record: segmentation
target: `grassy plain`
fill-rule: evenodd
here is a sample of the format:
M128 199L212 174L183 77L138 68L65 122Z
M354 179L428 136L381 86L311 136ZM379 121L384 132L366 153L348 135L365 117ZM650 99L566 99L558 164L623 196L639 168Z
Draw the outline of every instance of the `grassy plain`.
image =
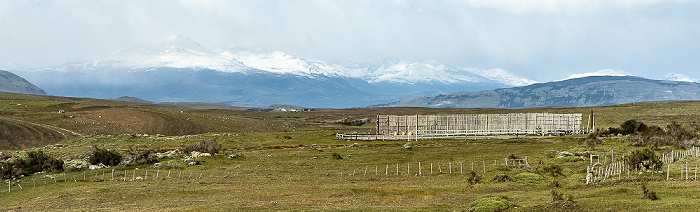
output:
M329 210L356 211L468 211L471 202L486 197L502 197L516 204L512 211L564 210L599 211L692 211L700 209L700 182L686 181L679 171L689 162L689 175L693 180L695 167L700 164L695 158L671 164L671 181L666 181L666 173L638 172L612 177L601 185L585 185L585 171L589 161L565 162L554 158L556 151L580 152L585 150L595 154L614 152L624 154L638 148L629 146L625 137L605 138L603 144L590 148L584 145L585 135L479 140L431 140L411 141L415 146L411 149L402 148L407 141L357 141L335 140L334 133L371 131L374 125L348 126L331 123L337 119L373 117L382 114L515 113L521 112L587 113L591 108L541 108L508 110L490 109L369 108L286 113L255 112L238 110L206 110L100 101L75 99L68 102L64 99L12 98L0 99L1 117L66 128L86 134L77 125L61 124L64 117L55 118L56 105L69 104L68 113L81 111L90 106L100 105L103 112L118 111L109 108L132 108L137 111L154 111L179 120L188 118L203 130L201 134L190 136L140 137L115 133L111 135L93 134L61 141L63 148L40 148L49 154L66 159L85 158L93 144L120 151L132 148L149 149L175 149L202 140L220 142L223 150L219 155L198 159L202 165L187 166L181 158L162 158L160 164L181 164L172 168L154 168L151 164L134 167L117 166L96 171L78 170L33 175L12 181L12 192L0 189L0 211L60 211L67 210L90 211L156 210L219 211L325 211ZM664 126L673 120L688 125L699 119L700 102L662 102L658 103L642 103L594 108L600 128L616 126L628 119L636 119L649 124ZM541 178L516 178L517 174L540 169L551 163L561 165L563 175L553 177L544 174ZM563 207L552 204L551 188L570 197L577 206ZM529 159L530 168L505 167L503 161L511 154ZM642 183L658 194L659 200L642 199ZM496 174L507 175L516 180L508 182L496 182L491 180ZM470 184L468 173L473 170L480 178L480 183ZM672 147L662 147L658 152L669 151ZM334 152L344 159L334 159ZM112 168L116 176L112 181ZM240 155L234 159L228 155ZM5 152L18 151L14 148Z

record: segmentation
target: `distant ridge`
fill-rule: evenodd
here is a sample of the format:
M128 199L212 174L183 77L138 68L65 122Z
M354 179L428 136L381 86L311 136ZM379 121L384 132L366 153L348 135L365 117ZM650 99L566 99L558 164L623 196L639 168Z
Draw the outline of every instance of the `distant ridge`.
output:
M113 100L129 102L140 103L144 103L151 104L155 102L148 101L140 98L128 96L122 96Z
M402 107L425 107L448 108L514 108L562 106L571 107L598 106L621 104L639 102L685 100L700 100L700 83L646 79L641 77L629 76L593 76L545 83L532 84L528 86L473 92L464 92L428 97L423 97L408 99L381 106Z
M0 70L0 91L2 92L19 93L23 94L44 95L48 95L45 91L31 83L23 78L16 75L8 71Z

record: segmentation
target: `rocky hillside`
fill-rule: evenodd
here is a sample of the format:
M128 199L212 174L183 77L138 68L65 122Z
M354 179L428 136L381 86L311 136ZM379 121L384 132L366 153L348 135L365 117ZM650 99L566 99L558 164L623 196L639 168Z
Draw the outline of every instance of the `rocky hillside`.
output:
M46 95L46 92L40 88L29 82L23 78L16 75L10 72L6 71L0 70L0 92L5 92L27 94L42 95Z
M700 100L700 83L644 79L640 77L628 76L594 76L567 80L535 84L527 86L483 91L455 93L430 97L422 97L404 100L383 106L408 107L468 108L513 108L536 107L566 106L573 107L610 105L636 102L682 100Z

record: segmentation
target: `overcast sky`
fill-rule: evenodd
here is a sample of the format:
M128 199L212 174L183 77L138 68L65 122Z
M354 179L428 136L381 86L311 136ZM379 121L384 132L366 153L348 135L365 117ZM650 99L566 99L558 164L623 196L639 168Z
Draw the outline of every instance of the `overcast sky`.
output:
M290 0L268 1L257 0L247 1L123 1L38 1L0 0L0 69L13 69L47 67L82 60L102 57L130 46L176 35L189 37L210 49L224 49L230 47L281 51L301 57L312 58L333 62L344 61L360 62L380 58L394 58L420 62L429 61L453 66L483 69L503 69L514 74L540 81L560 80L574 74L603 70L618 71L655 79L662 79L669 73L677 73L700 79L700 3L696 1L646 0L520 0L388 1L376 0L320 1Z

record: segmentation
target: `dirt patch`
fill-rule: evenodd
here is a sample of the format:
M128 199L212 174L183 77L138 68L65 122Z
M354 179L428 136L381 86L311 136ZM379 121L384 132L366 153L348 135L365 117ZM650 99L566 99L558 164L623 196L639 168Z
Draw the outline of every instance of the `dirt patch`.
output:
M0 149L5 149L35 147L59 142L66 139L79 137L79 135L64 129L28 122L17 120L2 118L0 118Z

